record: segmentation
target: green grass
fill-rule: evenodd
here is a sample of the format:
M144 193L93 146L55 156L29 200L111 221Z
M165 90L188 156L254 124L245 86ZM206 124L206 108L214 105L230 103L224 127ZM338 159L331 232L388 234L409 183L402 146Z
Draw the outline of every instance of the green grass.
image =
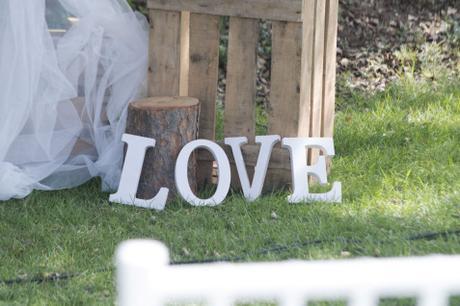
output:
M81 272L80 276L64 281L43 284L27 283L9 286L0 284L0 305L20 305L113 304L115 299L114 276L112 271L99 271L111 267L115 248L123 240L134 238L149 238L161 240L170 248L173 261L217 257L233 257L244 256L248 261L296 258L308 260L366 256L405 256L437 253L460 254L460 239L457 235L431 240L410 241L407 237L422 232L460 229L460 81L456 79L435 84L402 80L385 91L371 97L355 93L347 99L339 99L335 142L337 155L334 160L331 180L341 181L343 185L343 204L312 204L289 205L286 200L287 192L266 196L251 204L246 203L238 193L231 195L222 206L214 208L194 208L183 202L171 203L164 212L158 212L110 204L107 194L100 192L100 185L97 179L77 189L53 192L35 192L25 200L14 200L0 203L0 279L46 275L52 272ZM324 244L261 254L256 251L276 245L287 245L314 239L330 240ZM387 300L384 305L413 305L413 300ZM360 242L349 242L337 238L356 239ZM278 217L272 219L273 211ZM453 304L460 305L457 299Z

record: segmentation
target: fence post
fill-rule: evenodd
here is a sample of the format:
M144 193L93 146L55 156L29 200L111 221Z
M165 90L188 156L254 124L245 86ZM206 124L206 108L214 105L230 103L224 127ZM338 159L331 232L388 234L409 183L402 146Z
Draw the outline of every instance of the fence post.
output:
M162 280L162 272L169 264L169 250L161 243L156 241L146 240L130 240L122 243L118 248L116 254L118 302L118 306L135 306L160 305L161 301L158 298L159 294L154 292L151 288L155 288L154 283Z

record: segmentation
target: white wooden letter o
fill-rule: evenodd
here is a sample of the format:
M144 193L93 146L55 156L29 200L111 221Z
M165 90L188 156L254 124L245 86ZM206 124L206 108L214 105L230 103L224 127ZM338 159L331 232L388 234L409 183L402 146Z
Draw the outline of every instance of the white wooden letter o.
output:
M222 203L225 199L229 191L231 182L231 172L229 160L224 151L220 146L213 142L208 140L195 140L184 146L179 155L176 163L175 172L175 179L177 190L182 198L193 206L216 206ZM217 163L219 176L217 188L215 193L210 199L201 199L196 196L191 189L188 178L188 164L190 156L195 150L201 148L208 150L213 156Z

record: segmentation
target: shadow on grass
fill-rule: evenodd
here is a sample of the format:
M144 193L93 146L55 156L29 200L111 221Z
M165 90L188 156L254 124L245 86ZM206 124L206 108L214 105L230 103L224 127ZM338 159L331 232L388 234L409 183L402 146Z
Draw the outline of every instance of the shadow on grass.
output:
M162 240L171 250L172 261L217 258L239 258L243 260L320 259L345 258L359 256L405 256L437 253L460 254L460 239L454 235L430 239L412 240L408 238L420 233L460 228L460 160L458 146L460 142L460 123L459 90L430 95L426 94L418 106L416 97L408 102L396 103L408 95L389 92L374 97L369 103L369 110L346 108L337 115L336 149L331 180L343 181L344 203L336 205L323 203L291 205L286 202L286 191L265 196L250 204L245 201L240 193L233 194L220 206L212 208L197 208L178 200L168 205L165 211L159 212L108 203L109 194L100 192L100 180L94 180L76 189L52 192L35 192L25 199L3 202L0 206L0 277L13 278L20 274L32 275L57 271L86 272L85 277L69 284L68 292L78 300L83 300L90 296L99 301L101 291L112 287L112 273L101 277L93 272L103 267L110 266L116 246L123 240L138 238ZM34 298L41 294L52 297L54 288L43 294L41 285L32 289ZM15 297L30 296L27 290L20 291ZM88 293L88 286L96 293ZM0 298L13 296L0 294Z

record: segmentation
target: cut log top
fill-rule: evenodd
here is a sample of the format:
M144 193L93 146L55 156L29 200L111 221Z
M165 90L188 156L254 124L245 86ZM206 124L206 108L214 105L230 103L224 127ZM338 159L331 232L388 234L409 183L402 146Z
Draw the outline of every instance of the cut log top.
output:
M131 103L129 108L148 111L168 110L193 107L199 105L198 99L189 97L151 97Z

